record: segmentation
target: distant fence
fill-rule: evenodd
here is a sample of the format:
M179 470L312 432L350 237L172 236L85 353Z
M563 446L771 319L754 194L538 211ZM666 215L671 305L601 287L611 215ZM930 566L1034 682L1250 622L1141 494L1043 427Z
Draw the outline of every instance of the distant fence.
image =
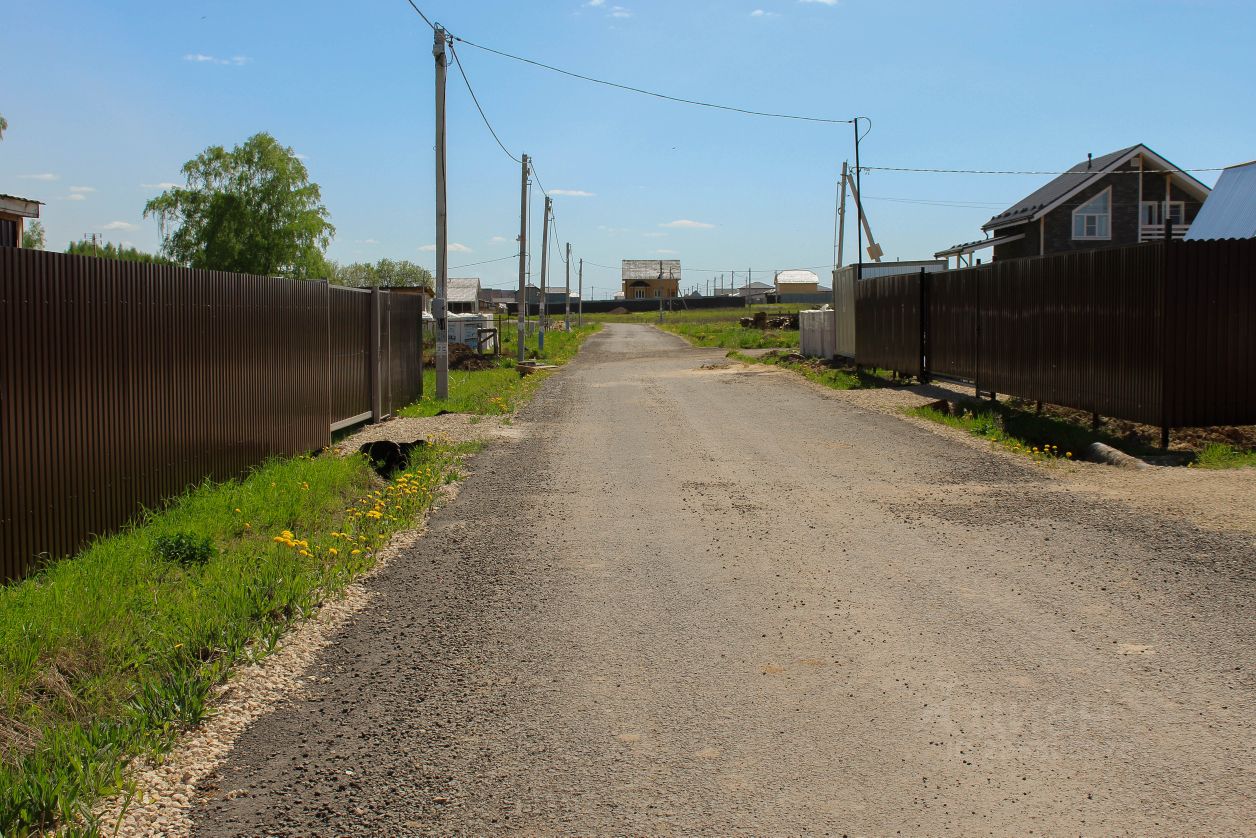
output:
M1256 240L1170 241L1005 261L943 273L864 279L856 287L857 363L923 376L940 375L972 381L976 388L1069 407L1166 428L1256 423Z
M746 299L741 297L679 297L662 300L664 312L700 309L731 308L746 308ZM658 297L647 299L617 300L585 300L583 307L584 313L606 313L621 308L630 312L652 311L657 312L660 306ZM547 316L562 316L564 307L560 304L547 306ZM527 306L529 316L537 316L539 305L532 303ZM507 303L508 312L513 315L517 315L518 303ZM578 303L573 299L572 311L573 317L578 310Z
M333 427L383 416L420 397L419 337L422 297L332 289L325 283L204 271L0 247L0 579L17 579L45 559L72 554L94 535L107 533L201 480L237 477L270 456L306 453L329 445Z

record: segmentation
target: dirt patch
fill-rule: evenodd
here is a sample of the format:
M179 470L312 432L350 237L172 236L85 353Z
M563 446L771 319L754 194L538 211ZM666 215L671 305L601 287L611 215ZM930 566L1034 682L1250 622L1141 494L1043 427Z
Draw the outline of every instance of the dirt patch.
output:
M464 344L458 343L449 343L449 368L462 371L478 371L492 368L498 365L498 359L494 356L480 354Z
M519 438L520 432L518 428L505 422L510 417L498 416L483 416L468 414L446 414L432 417L399 417L374 425L368 425L335 445L337 452L344 456L357 451L366 443L385 440L400 443L408 443L419 440L455 443Z

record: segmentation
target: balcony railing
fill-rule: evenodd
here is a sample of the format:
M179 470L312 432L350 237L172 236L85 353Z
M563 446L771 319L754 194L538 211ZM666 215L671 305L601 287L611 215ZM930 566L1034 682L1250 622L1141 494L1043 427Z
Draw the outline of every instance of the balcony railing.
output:
M1161 240L1164 236L1164 224L1153 224L1151 225L1140 225L1139 232L1139 241L1143 242ZM1171 226L1171 234L1173 239L1182 239L1185 235L1189 228L1190 224L1176 224Z

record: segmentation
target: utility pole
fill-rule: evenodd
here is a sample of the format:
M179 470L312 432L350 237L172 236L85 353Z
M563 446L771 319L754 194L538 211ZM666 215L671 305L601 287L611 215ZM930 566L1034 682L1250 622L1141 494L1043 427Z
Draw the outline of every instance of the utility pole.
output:
M544 345L548 280L548 256L549 226L552 208L552 199L546 195L544 202L542 241L542 254L540 274L540 294L539 315L538 354L544 353Z
M446 54L446 31L437 25L434 29L433 55L435 59L436 79L435 101L436 107L436 294L433 304L433 314L436 320L437 332L436 355L436 399L441 400L448 398L448 344L447 289L448 272L447 257L446 154L445 94L447 65Z
M840 198L838 208L838 224L836 248L836 268L843 268L844 248L844 227L846 207L847 179L847 163L843 161L840 184Z
M578 315L578 327L583 327L583 282L582 278L583 274L583 258L580 259L579 266L578 282L579 290Z
M520 233L518 239L519 244L517 335L517 359L521 364L525 359L527 296L525 277L526 273L527 251L528 181L529 167L529 158L527 154L522 154Z
M857 249L856 253L857 259L855 277L856 284L862 277L863 250L862 241L862 226L864 222L861 195L861 173L859 147L859 117L855 117L853 121L854 129L855 177L856 208L858 217L857 232Z
M569 241L566 243L565 276L566 280L565 285L565 299L564 320L565 330L570 332L570 273L571 245Z

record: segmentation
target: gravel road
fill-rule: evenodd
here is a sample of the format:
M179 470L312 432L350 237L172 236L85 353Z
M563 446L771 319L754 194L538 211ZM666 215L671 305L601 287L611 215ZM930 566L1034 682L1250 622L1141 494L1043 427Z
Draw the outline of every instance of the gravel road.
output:
M222 768L197 790L196 835L616 834L1105 835L1254 835L1254 538L1152 516L1131 506L1067 491L1045 470L846 402L767 368L701 368L723 357L646 326L613 325L591 339L574 363L549 380L518 419L523 438L498 440L479 456L458 498L431 518L428 535L369 582L373 600L344 626L307 673L303 690L249 727Z

